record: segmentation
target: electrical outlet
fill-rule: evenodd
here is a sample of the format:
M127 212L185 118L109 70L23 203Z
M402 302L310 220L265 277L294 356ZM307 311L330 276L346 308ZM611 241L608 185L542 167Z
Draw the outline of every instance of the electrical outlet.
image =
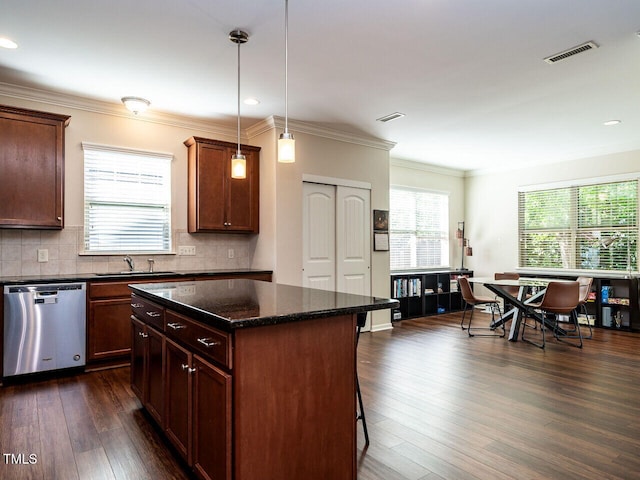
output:
M233 259L235 256L235 254L234 249L228 249L228 257L229 259Z
M41 263L48 262L48 249L37 249L37 261Z
M189 284L183 285L182 284L178 286L178 290L177 290L179 295L195 295L196 293L196 285L192 284Z
M178 249L178 255L187 256L195 256L196 254L196 247L194 246L179 246Z

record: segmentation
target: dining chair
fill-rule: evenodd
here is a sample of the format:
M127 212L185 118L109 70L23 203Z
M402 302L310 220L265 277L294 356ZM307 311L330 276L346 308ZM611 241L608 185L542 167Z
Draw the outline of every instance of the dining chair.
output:
M498 311L498 317L500 317L500 309L498 301L492 297L478 296L474 295L467 277L459 277L458 280L461 294L465 304L461 321L461 326L462 330L467 330L469 337L478 336L492 336L505 337L506 331L503 322L500 327L492 327L495 321L495 312ZM475 306L478 305L489 305L491 308L491 322L489 326L485 327L471 327ZM464 322L467 310L471 306L471 311L468 324L465 328ZM489 330L495 332L484 334L474 334L471 330ZM496 328L502 328L502 334L495 333Z
M518 273L514 272L497 272L493 275L495 280L500 280L504 279L509 280L517 280L521 277ZM504 286L503 289L512 296L517 298L519 294L520 287L516 286Z
M588 317L588 312L586 306L590 294L593 281L593 277L589 277L580 276L576 280L580 285L580 300L577 308L581 308L584 314L589 330L589 336L583 336L583 339L591 339L593 336L593 332L591 324Z
M502 280L504 279L509 280L517 280L521 277L518 273L514 272L497 272L493 275L495 280ZM503 286L502 288L505 292L514 297L518 298L520 287L516 286ZM505 300L503 308L505 312L506 312L513 307Z
M556 339L570 344L579 348L582 348L582 338L576 312L580 299L580 285L577 281L569 282L556 282L552 281L547 284L546 290L541 301L537 303L530 303L529 307L541 311L540 315L534 317L535 321L541 323L542 343L537 343L525 337L525 332L530 326L524 323L521 337L523 341L527 342L544 349L546 344L545 339L545 317L550 314L554 316L554 335ZM558 315L568 315L570 322L574 324L574 329L569 331L559 328L558 319ZM575 339L580 340L577 342L566 342L566 339Z

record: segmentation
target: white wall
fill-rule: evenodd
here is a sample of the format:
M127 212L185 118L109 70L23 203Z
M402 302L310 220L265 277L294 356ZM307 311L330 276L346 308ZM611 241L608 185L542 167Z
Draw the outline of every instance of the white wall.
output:
M450 243L450 250L449 255L451 268L459 268L461 264L460 258L461 250L454 235L457 227L457 222L465 220L465 193L464 189L465 183L463 172L451 169L447 169L404 160L392 159L391 164L390 184L448 193L449 197L449 208L450 216L449 221ZM464 267L469 268L469 258L465 257Z
M640 171L640 150L622 153L589 158L525 169L502 172L495 172L466 177L465 207L468 235L473 242L474 256L469 259L470 266L478 276L491 276L498 271L514 271L518 265L518 186L544 184L574 179L597 178Z

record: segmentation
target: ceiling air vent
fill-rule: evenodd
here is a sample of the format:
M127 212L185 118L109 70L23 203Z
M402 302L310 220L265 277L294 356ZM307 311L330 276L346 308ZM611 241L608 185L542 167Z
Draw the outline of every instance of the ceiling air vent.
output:
M399 112L395 112L393 113L376 119L376 121L384 122L388 122L405 116L405 114Z
M587 42L583 44L545 58L544 61L550 64L553 64L575 55L594 49L598 48L598 45L593 42Z

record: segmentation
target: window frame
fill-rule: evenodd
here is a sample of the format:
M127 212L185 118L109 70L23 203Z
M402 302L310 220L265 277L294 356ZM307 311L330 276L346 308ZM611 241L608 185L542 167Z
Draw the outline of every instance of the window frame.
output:
M402 185L390 185L389 218L390 272L420 271L444 269L450 269L450 238L449 231L450 227L449 223L450 217L450 192L431 189L426 189ZM440 207L445 218L440 217L441 230L426 230L422 231L418 228L412 229L400 229L394 228L394 212L392 208L392 196L394 190L410 192L417 194L434 195L440 196L444 201L444 205ZM419 238L428 239L439 242L441 259L440 263L427 265L403 266L393 265L394 253L393 248L394 236L399 234L412 235L416 243ZM414 251L413 255L418 255Z
M172 208L172 168L174 154L82 142L83 156L83 242L82 255L154 254L154 255L173 254ZM153 189L157 192L161 192L162 201L135 201L101 197L94 201L90 198L87 172L88 164L89 155L122 156L121 161L152 161L164 162L158 168L157 173L164 181ZM135 243L123 244L113 243L109 246L104 248L91 248L90 231L91 225L89 208L91 204L109 208L124 207L128 212L140 211L147 208L153 208L158 214L159 222L151 222L161 233L156 236L156 243L163 246L161 249L143 246L137 249ZM131 179L140 173L132 169L125 172ZM149 183L140 178L140 184Z
M613 274L638 270L637 248L640 231L640 174L635 173L544 184L518 187L518 265L520 269L533 270L568 270L580 272L593 272ZM554 217L565 216L567 224L562 225L560 221L554 224L538 225L538 228L526 228L525 221L530 220L527 216L525 197L532 194L542 194L553 191L566 194L567 207L558 215L558 207L562 202L555 203ZM628 187L635 188L635 201L624 204L604 198L594 203L586 203L581 200L591 191L599 189L606 193L607 188L626 183ZM545 265L533 265L533 261L526 261L527 256L533 254L531 245L535 240L535 234L542 238L545 233L548 238L556 235L565 241L549 242L549 250L539 246L539 256L544 256L547 260ZM623 213L613 214L605 209L606 205L613 205L612 210L633 207L633 213L625 215ZM600 218L600 209L609 214L609 222L594 221L592 217L595 210ZM563 264L550 265L550 259L555 257ZM584 207L593 207L591 214ZM623 224L622 220L632 220ZM552 217L545 217L549 222Z

